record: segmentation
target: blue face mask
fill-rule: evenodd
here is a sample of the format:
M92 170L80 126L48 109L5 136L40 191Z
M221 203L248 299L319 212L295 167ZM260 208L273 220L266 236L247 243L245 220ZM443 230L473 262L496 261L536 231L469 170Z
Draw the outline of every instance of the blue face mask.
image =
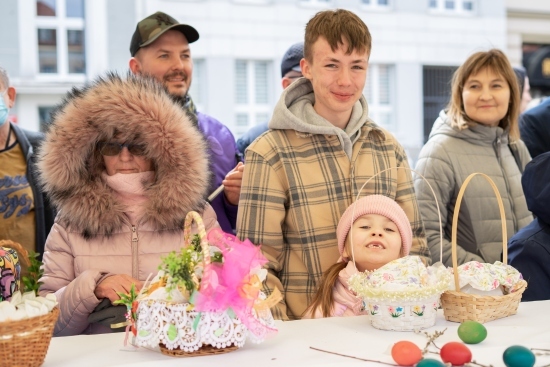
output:
M7 92L7 89L4 93L0 94L0 127L4 125L4 123L8 121L9 109L6 105L4 100L4 96Z

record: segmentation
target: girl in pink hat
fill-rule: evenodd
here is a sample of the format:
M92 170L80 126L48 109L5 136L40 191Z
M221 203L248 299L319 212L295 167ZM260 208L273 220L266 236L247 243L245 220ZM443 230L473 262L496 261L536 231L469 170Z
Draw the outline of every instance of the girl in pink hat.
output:
M304 318L316 318L338 316L351 316L367 314L363 307L362 301L348 286L348 279L358 271L362 272L375 270L391 261L408 255L412 242L412 231L409 220L403 210L394 200L382 195L370 195L360 199L348 207L340 219L337 229L338 248L341 255L340 259L324 273L320 286L310 305L304 314Z

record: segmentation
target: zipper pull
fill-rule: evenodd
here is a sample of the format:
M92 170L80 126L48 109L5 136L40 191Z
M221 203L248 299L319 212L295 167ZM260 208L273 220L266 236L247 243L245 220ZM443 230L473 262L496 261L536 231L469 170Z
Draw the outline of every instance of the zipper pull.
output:
M135 225L132 225L132 242L134 243L138 241L138 237L136 227Z

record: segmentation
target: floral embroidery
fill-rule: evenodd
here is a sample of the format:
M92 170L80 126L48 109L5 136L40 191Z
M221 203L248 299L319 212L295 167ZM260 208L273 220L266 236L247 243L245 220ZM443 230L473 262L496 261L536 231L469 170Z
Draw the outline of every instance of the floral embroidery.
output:
M379 306L377 305L375 305L369 304L369 310L371 315L377 315L379 310Z
M503 286L508 289L512 287L523 278L520 273L514 268L498 261L493 264L485 263L481 263L476 261L472 261L467 263L463 264L458 267L459 284L461 289L462 288L469 284L472 288L484 291L490 291ZM454 281L449 288L454 289ZM453 271L451 267L448 271L452 274Z
M437 311L439 307L439 303L440 302L436 301L433 303L433 307L434 311Z
M412 308L412 312L418 316L423 316L425 311L426 306L425 305L419 306L420 305L416 305Z
M388 309L389 312L392 317L395 318L399 317L403 315L403 308L400 306L394 308L393 306L389 306Z

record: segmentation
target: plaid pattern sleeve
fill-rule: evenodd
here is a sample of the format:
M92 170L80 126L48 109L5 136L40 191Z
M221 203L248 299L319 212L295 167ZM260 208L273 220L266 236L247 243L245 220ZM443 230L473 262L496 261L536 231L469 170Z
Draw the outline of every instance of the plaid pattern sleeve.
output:
M288 320L284 296L285 292L279 276L282 266L280 259L283 257L283 246L282 225L285 215L286 190L282 187L281 182L277 177L277 170L281 170L279 164L271 165L278 160L274 156L266 158L248 148L246 155L246 168L243 175L237 220L237 236L242 239L247 238L252 242L258 245L262 245L262 252L269 261L266 267L268 274L264 287L264 291L268 295L277 287L284 298L272 311L276 319Z
M422 222L419 213L410 172L405 170L390 170L374 177L359 194L360 187L376 173L392 167L408 166L404 150L389 133L367 123L354 145L351 160L345 153L337 136L300 133L293 130L272 130L253 143L247 150L246 165L242 183L237 224L237 234L240 239L248 238L254 243L262 246L262 251L269 260L267 267L269 273L266 285L268 292L276 287L280 289L285 301L274 312L274 317L282 319L299 319L316 291L323 273L339 258L336 235L336 228L342 214L358 195L382 194L394 199L402 206L410 220L414 231L412 253L429 259Z

